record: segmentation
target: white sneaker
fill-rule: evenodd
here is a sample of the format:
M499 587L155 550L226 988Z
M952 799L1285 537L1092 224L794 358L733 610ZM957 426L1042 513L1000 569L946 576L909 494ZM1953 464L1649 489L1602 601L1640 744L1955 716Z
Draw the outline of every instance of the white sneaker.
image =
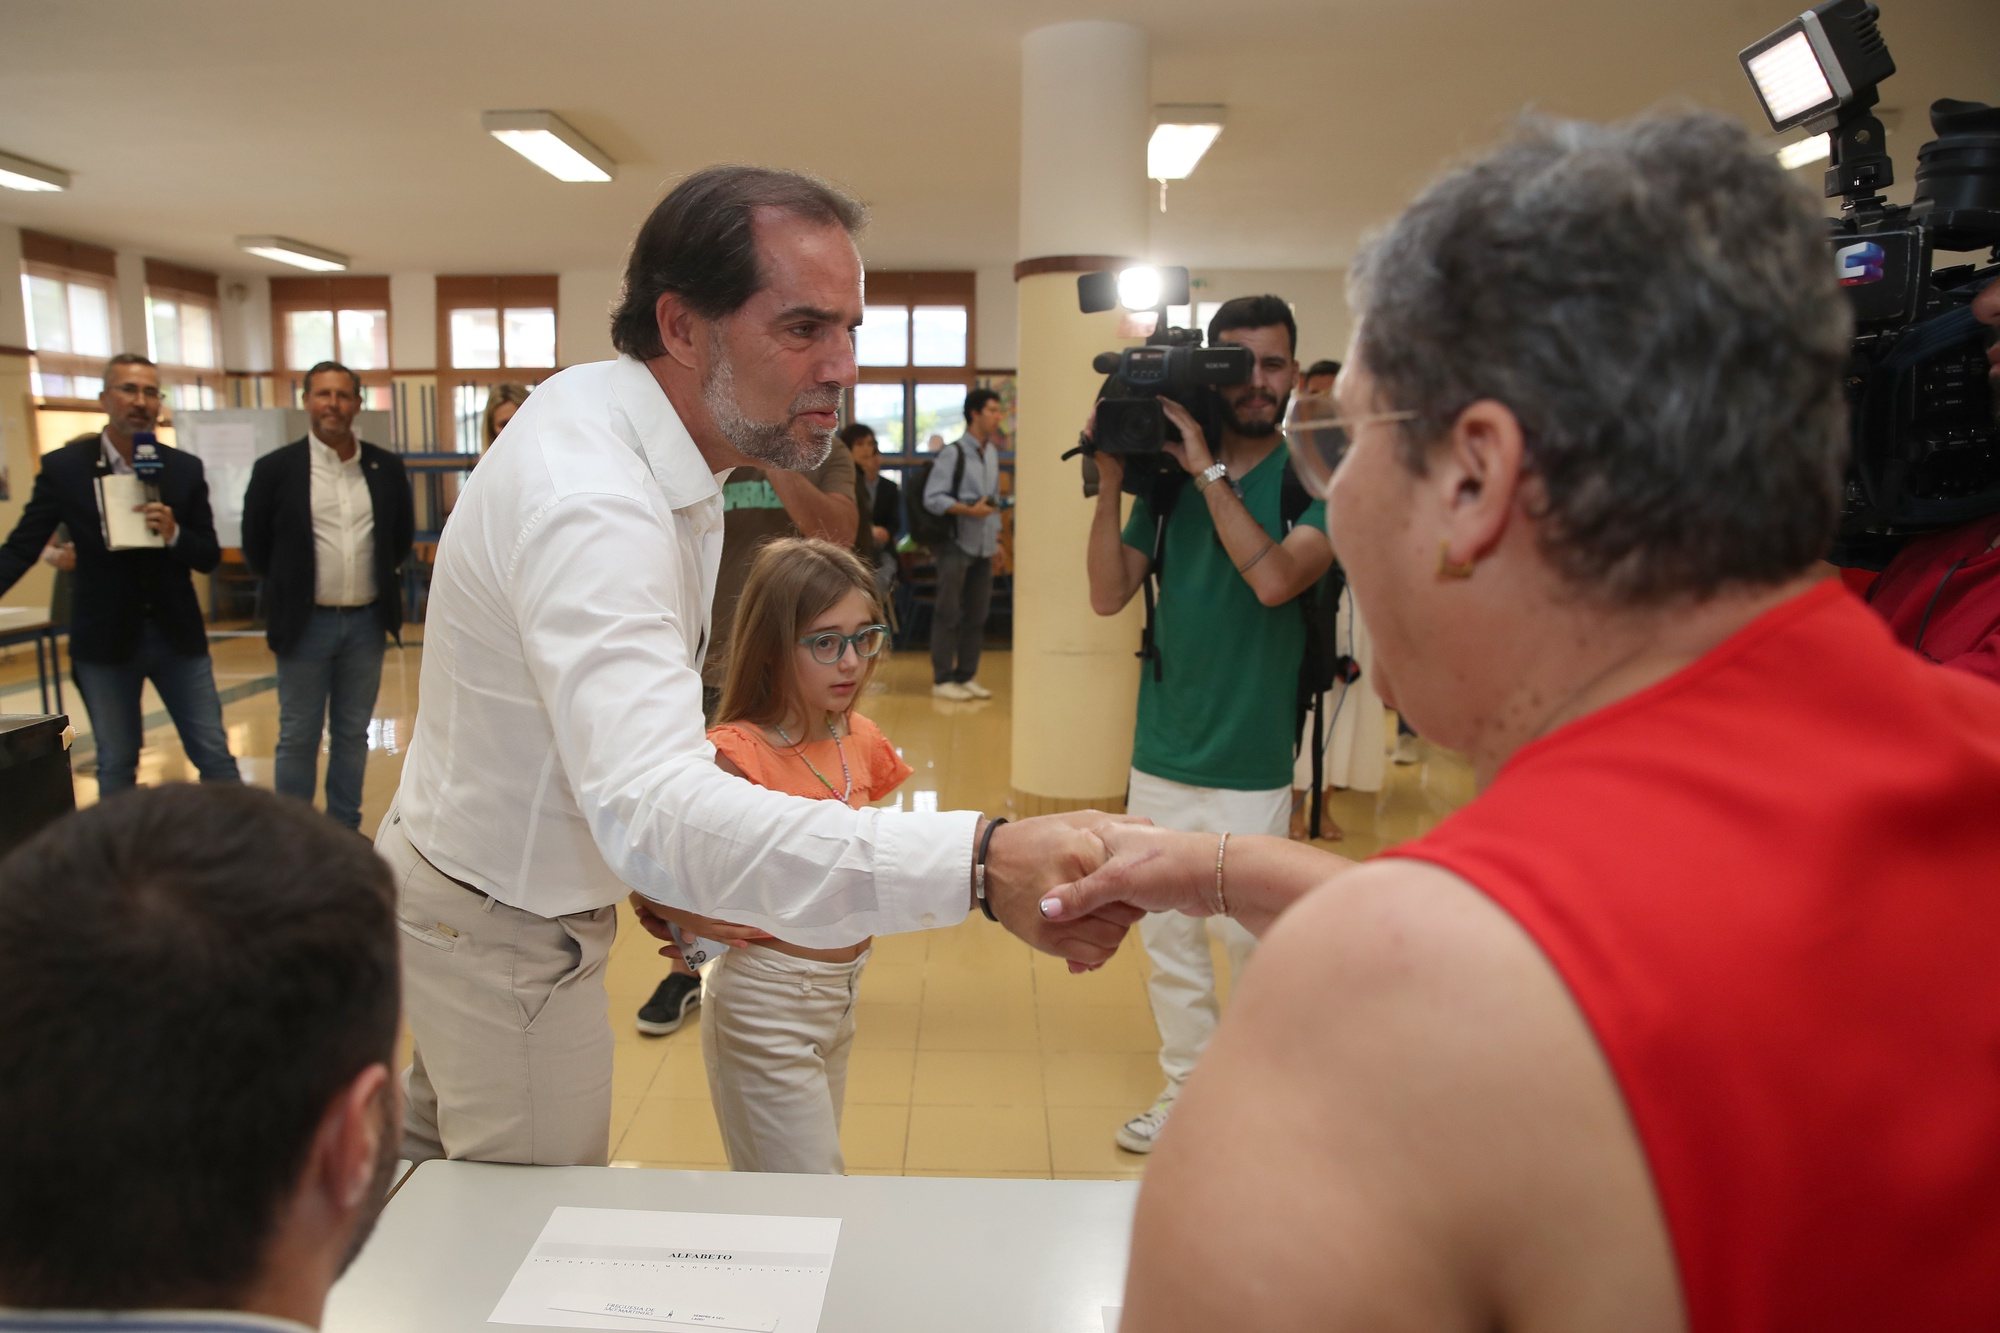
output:
M1127 1121L1115 1134L1116 1145L1127 1151L1140 1154L1150 1153L1168 1118L1173 1101L1172 1096L1162 1096L1147 1110Z
M969 701L975 697L965 686L956 682L941 682L933 685L931 693L935 697L956 701Z
M993 693L975 680L970 680L961 683L961 687L972 699L984 700L993 698Z

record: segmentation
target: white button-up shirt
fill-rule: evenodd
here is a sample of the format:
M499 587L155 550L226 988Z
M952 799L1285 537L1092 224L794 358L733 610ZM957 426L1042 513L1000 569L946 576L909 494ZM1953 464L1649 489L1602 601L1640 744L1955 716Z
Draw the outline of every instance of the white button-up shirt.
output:
M309 431L310 488L316 574L315 603L322 606L351 607L370 605L376 600L372 500L361 465L361 452L358 441L351 456L344 463L332 447Z
M403 772L397 802L410 841L437 869L545 918L605 907L633 887L652 899L760 928L807 947L836 947L866 936L951 924L968 911L975 813L903 813L772 793L719 770L703 729L700 670L722 542L721 486L644 363L627 358L566 369L541 384L508 425L507 447L489 452L469 479L439 546L425 627L420 717Z

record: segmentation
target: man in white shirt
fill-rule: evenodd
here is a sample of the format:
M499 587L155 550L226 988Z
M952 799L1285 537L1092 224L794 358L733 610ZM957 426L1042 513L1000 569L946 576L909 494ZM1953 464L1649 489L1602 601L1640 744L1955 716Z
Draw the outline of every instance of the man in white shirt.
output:
M819 182L790 173L726 166L689 176L655 209L636 239L612 333L620 359L563 370L540 385L467 484L439 552L429 604L418 723L395 806L377 837L399 880L412 1057L404 1155L559 1164L607 1160L612 1060L603 972L621 896L658 900L812 946L956 923L984 889L983 907L1019 935L1085 969L1109 958L1133 915L1128 909L1054 929L1036 909L1041 892L1096 864L1102 845L1065 817L990 826L975 813L862 810L770 792L720 772L704 736L699 678L722 539L721 478L737 466L809 470L829 452L842 390L856 381L852 331L862 319L862 267L852 237L865 220L861 206Z
M305 403L312 422L308 436L258 459L245 495L241 534L246 563L263 578L262 599L268 642L278 661L279 733L273 760L278 793L313 801L322 734L327 734L326 811L336 822L358 831L369 725L379 689L386 637L399 633L402 616L398 569L411 551L414 506L404 466L396 454L357 439L352 424L361 407L360 377L338 362L321 362L305 375Z

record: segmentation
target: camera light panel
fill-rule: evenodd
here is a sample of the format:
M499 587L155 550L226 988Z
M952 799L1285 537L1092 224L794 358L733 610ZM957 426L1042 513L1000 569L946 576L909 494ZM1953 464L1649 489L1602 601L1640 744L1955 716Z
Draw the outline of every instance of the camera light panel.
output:
M1797 27L1771 45L1744 57L1743 63L1775 129L1783 130L1835 109L1839 101L1812 42L1803 27Z

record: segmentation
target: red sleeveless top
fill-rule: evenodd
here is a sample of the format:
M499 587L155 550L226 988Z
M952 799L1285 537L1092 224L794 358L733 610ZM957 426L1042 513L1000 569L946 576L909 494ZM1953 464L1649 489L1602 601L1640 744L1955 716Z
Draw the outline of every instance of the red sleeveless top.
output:
M1683 672L1523 747L1478 798L1427 836L1389 852L1441 865L1487 893L1530 933L1568 987L1606 1056L1642 1143L1670 1234L1692 1332L1884 1333L2000 1330L2000 686L1937 667L1898 647L1876 617L1831 580L1765 614Z

